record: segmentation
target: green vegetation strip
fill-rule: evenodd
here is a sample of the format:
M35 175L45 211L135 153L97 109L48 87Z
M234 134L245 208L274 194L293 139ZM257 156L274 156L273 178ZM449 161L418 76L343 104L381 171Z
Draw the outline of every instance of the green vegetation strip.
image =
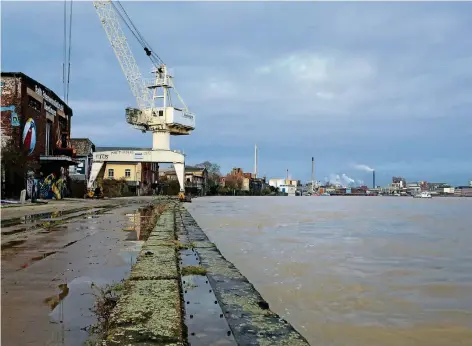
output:
M165 210L161 207L161 213L150 233L148 238L142 248L128 280L124 283L124 289L110 315L107 322L108 327L106 331L104 345L182 345L184 338L180 289L180 276L178 268L178 261L177 242L175 238L175 202L167 201Z

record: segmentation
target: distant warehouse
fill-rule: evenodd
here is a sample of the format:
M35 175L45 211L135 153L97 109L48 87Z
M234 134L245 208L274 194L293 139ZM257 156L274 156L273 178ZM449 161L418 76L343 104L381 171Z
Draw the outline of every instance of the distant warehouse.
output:
M454 188L454 196L461 197L472 197L472 186L459 186Z

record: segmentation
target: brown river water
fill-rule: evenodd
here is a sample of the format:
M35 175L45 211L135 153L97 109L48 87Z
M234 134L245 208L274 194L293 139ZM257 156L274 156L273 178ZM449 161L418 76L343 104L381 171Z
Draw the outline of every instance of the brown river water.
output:
M384 346L427 346L472 345L472 198L447 198L417 199L402 197L211 197L194 199L187 207L199 224L228 260L234 263L270 304L272 310L284 317L314 345Z

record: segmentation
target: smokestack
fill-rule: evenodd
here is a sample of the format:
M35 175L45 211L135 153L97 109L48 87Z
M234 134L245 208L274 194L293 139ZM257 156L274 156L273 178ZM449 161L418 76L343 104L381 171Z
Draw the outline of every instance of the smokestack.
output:
M375 189L376 188L375 177L375 170L373 170L372 174L373 172L373 188Z
M314 157L312 157L312 165L311 180L311 189L313 193L314 191Z
M257 177L257 170L258 158L257 156L258 152L257 148L257 144L255 145L254 160L254 175L256 179Z

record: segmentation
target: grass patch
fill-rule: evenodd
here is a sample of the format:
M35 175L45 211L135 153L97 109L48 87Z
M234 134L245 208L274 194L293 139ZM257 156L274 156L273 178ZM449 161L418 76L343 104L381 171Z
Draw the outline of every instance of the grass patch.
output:
M111 314L117 303L119 298L124 290L124 280L114 284L101 287L98 286L93 283L91 285L96 301L91 311L95 314L97 321L95 324L89 327L89 333L102 340L107 334L109 330L109 322ZM89 343L94 341L89 340Z
M140 216L141 238L143 240L147 240L155 226L160 215L164 213L167 208L167 204L161 203L155 205L147 207L142 212Z
M203 276L206 275L207 271L204 267L198 266L186 266L181 268L181 274L182 276L191 275L199 275Z

